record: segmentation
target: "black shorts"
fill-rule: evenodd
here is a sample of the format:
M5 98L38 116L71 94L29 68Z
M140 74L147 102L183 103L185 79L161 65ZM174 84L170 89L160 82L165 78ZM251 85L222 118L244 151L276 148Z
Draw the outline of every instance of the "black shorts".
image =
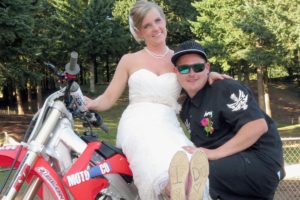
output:
M273 199L275 192L279 182L279 178L277 173L280 168L279 166L271 166L262 160L252 151L246 151L248 152L243 152L221 159L217 160L209 161L210 167L209 178L210 190L210 194L213 199L230 200L269 200Z

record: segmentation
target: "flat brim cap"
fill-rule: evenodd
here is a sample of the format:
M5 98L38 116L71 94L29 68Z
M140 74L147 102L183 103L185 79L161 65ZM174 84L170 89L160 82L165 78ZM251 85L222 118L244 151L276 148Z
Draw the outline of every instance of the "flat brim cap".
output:
M187 54L191 54L193 53L198 54L206 60L206 62L208 61L207 56L207 55L204 50L202 46L196 42L191 40L182 43L176 48L172 57L171 60L174 65L176 65L177 60L183 55Z

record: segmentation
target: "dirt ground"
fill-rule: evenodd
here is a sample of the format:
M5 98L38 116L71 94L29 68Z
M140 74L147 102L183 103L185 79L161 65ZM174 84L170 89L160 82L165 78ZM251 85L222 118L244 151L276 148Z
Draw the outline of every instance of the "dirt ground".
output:
M0 115L0 133L3 132L7 132L7 134L15 139L15 140L20 141L22 140L25 133L29 125L30 121L33 116L34 115L25 115L21 116L15 115Z
M279 124L288 124L292 125L296 124L300 124L300 86L295 84L285 84L281 83L279 84L270 84L269 88L270 92L270 97L272 114L272 118Z

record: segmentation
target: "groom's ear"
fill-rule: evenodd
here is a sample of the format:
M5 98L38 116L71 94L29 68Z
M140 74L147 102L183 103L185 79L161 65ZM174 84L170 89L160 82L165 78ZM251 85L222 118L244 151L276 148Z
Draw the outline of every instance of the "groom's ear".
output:
M178 71L178 70L176 66L175 65L173 70L176 74Z
M210 63L207 62L205 65L205 69L209 71L211 70L211 67Z

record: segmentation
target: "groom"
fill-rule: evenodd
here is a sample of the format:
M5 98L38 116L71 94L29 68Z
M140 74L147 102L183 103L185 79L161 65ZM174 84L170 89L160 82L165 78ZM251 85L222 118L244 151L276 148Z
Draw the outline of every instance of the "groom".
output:
M186 93L187 97L183 104L182 110L180 116L190 133L191 139L198 148L190 147L184 147L188 152L193 153L196 149L204 151L209 161L209 188L210 194L213 199L245 200L262 199L273 199L276 188L280 180L284 177L282 144L275 124L272 119L263 112L256 103L255 99L250 90L239 82L234 80L220 80L209 86L207 82L210 66L207 55L199 43L192 41L183 42L176 50L172 58L178 80Z

